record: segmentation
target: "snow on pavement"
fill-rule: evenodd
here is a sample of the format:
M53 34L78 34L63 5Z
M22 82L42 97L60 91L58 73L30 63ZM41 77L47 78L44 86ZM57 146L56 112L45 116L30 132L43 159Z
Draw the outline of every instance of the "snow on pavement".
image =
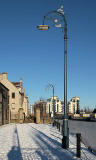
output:
M29 124L11 124L5 125L0 127L0 160L70 160L77 159L76 156L76 148L75 143L76 145L76 140L75 136L70 136L70 146L68 150L66 150L62 149L61 145L62 137L61 133L55 128L57 127L53 127L51 126L53 125L28 123ZM87 150L85 146L82 145L83 150L82 155L82 159L85 160L88 158L88 159L92 160L96 160L96 156L92 154Z

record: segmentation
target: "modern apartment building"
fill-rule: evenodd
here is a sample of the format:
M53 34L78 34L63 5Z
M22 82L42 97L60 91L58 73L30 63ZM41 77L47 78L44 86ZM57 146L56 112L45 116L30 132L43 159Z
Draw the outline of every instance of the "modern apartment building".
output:
M55 113L58 113L62 112L62 103L60 99L56 96L54 96L54 103L55 109ZM46 107L46 113L48 113L52 115L53 113L53 97L52 97L48 99L47 98Z
M76 96L72 98L68 103L68 113L75 114L79 114L80 112L80 98Z

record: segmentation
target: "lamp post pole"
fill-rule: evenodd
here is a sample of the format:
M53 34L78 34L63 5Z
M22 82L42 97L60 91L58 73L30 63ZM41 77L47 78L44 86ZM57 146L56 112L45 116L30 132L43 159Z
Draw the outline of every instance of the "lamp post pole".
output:
M60 7L62 8L60 8L56 11L57 10L49 12L44 16L43 23L42 25L38 25L37 28L40 30L48 30L49 28L49 26L48 25L44 25L44 24L46 20L52 23L49 25L51 25L55 27L61 28L64 32L64 112L63 127L63 133L62 144L62 148L66 149L69 148L69 133L68 122L67 107L67 23L65 15L63 10L63 6ZM63 27L61 23L62 23L63 21L64 25Z
M63 133L62 144L62 148L66 149L69 148L69 133L68 122L67 107L67 22L65 25L64 32L65 30L64 34L65 32L64 37L64 112L63 127Z

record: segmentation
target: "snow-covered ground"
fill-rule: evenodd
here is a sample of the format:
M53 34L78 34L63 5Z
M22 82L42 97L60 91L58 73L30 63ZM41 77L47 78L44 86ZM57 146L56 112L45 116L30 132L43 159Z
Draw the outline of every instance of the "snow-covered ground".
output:
M62 137L61 133L55 128L57 127L52 127L52 125L42 124L38 124L31 123L27 124L11 124L5 125L0 127L0 160L70 160L77 159L76 156L76 140L75 136L70 135L70 142L69 149L67 150L62 149L61 145ZM85 160L96 160L96 156L89 152L85 146L83 144L82 146L82 159Z

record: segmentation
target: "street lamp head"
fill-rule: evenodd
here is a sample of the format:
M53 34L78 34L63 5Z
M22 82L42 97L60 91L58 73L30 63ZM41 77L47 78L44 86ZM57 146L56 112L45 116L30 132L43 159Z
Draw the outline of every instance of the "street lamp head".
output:
M62 4L61 6L58 10L57 8L57 12L62 13L63 16L64 14L64 9L63 11L64 6Z
M54 88L53 84L49 84L50 89L51 88Z
M49 26L47 25L39 25L37 26L38 30L48 30L49 28Z

